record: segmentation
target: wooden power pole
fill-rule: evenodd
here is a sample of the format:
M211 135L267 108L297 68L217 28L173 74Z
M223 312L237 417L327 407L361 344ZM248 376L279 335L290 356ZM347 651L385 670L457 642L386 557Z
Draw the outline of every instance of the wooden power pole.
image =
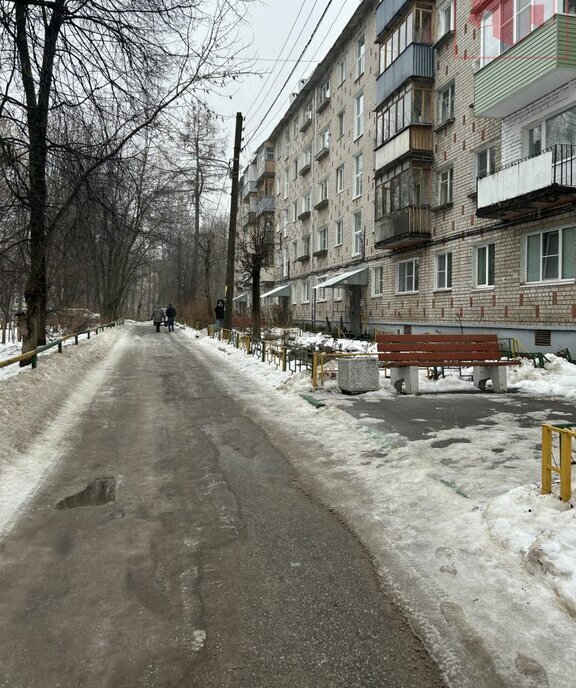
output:
M232 323L232 319L234 288L235 258L238 193L239 163L241 148L243 118L241 113L236 113L236 122L234 152L232 174L231 201L227 258L226 281L226 300L224 318L224 329L231 329Z

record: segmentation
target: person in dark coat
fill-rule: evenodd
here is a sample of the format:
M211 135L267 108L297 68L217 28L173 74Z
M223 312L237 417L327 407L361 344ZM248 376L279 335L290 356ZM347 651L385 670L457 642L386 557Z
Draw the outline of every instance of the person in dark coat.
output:
M217 329L222 329L224 322L224 312L225 304L223 300L219 299L217 302L216 307L214 308L216 324Z
M166 311L166 317L168 329L168 332L174 332L174 323L176 315L176 309L171 305L173 304L168 304Z

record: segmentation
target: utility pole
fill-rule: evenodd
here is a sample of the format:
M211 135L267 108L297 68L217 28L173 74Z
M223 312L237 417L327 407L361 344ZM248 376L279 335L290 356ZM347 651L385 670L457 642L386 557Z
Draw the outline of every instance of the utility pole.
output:
M235 141L232 174L231 201L229 229L227 259L226 282L226 300L224 318L224 329L231 329L233 304L234 286L235 258L236 236L236 227L238 196L239 163L241 148L243 118L241 113L237 113L236 118Z

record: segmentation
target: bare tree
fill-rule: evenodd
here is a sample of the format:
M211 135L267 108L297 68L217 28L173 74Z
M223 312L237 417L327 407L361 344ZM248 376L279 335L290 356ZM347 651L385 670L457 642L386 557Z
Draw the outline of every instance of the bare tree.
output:
M28 267L25 291L27 328L22 350L29 351L45 340L45 316L47 304L47 255L52 237L85 183L95 170L116 156L126 143L160 117L169 107L195 97L244 71L247 66L237 61L234 28L241 19L242 1L219 0L209 3L198 0L31 0L0 0L0 116L11 122L12 134L1 139L2 148L12 163L18 183L17 194L28 215ZM97 140L87 146L85 140L74 141L74 127L68 129L67 143L79 157L81 169L72 187L57 192L49 185L58 175L49 176L50 169L62 154L62 149L53 139L53 122L58 117L62 123L79 117L94 124Z

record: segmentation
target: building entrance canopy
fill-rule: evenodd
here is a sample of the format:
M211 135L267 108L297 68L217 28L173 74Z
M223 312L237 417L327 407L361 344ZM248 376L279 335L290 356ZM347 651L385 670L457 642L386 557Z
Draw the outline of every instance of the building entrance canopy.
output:
M342 286L366 286L368 283L368 267L364 267L358 269L338 274L319 284L314 286L313 289L328 288L338 288Z

